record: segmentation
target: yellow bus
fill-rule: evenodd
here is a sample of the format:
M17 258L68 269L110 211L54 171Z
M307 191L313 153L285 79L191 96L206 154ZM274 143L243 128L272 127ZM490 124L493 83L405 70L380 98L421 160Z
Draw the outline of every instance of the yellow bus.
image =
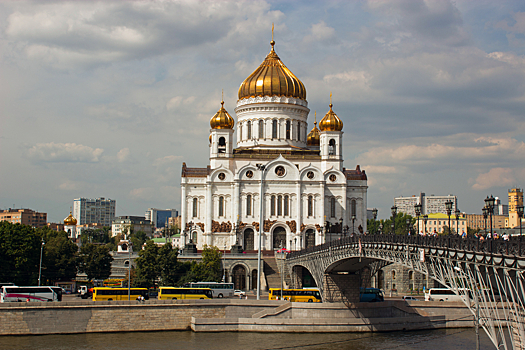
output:
M128 300L128 288L122 288L100 287L94 287L93 290L92 301L107 301L124 300ZM136 300L138 296L142 296L145 300L149 299L148 288L130 288L130 300Z
M213 291L209 288L186 288L164 287L160 287L158 295L158 300L165 300L188 299L213 299Z
M292 302L322 302L319 290L315 289L283 289L282 295L284 300L288 300ZM269 300L277 300L281 298L281 289L277 288L271 288L269 292Z

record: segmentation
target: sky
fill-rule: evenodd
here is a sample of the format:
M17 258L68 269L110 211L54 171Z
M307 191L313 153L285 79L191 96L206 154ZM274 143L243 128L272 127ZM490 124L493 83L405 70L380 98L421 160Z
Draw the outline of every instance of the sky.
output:
M507 204L507 189L525 185L525 2L517 0L397 1L184 1L4 1L0 4L0 209L27 208L48 213L48 222L58 222L67 217L74 198L109 198L117 200L117 215L143 215L149 207L180 209L180 178L182 161L191 167L206 167L209 163L209 120L220 107L222 90L226 108L233 117L240 83L261 64L270 49L271 29L275 23L275 50L286 66L305 84L310 111L309 130L313 127L314 110L320 119L327 111L332 92L334 111L344 122L344 167L354 169L358 164L368 175L368 208L379 208L379 218L387 218L395 196L457 194L460 211L480 214L486 195L498 196Z

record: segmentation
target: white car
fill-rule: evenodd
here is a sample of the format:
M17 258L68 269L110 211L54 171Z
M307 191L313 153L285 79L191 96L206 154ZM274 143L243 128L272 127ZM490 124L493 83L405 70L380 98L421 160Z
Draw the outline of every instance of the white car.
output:
M234 290L234 296L239 297L239 296L243 296L243 297L245 296L245 292L241 290Z
M402 299L406 301L418 301L418 299L412 296L403 296L403 298Z

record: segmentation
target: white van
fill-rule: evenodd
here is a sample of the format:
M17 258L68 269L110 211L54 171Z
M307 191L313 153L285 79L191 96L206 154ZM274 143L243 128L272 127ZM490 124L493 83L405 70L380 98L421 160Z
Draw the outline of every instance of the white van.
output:
M459 295L452 290L445 288L430 288L425 294L425 301L463 301L472 299L471 298L469 289L463 288L459 289Z

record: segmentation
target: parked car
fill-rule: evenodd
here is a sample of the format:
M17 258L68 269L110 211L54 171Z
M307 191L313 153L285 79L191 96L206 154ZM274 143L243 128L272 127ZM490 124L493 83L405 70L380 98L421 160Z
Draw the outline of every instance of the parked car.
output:
M245 292L241 290L234 290L234 296L239 297L239 296L243 296L243 297L245 296Z
M403 296L402 299L406 301L418 301L418 299L412 296Z

